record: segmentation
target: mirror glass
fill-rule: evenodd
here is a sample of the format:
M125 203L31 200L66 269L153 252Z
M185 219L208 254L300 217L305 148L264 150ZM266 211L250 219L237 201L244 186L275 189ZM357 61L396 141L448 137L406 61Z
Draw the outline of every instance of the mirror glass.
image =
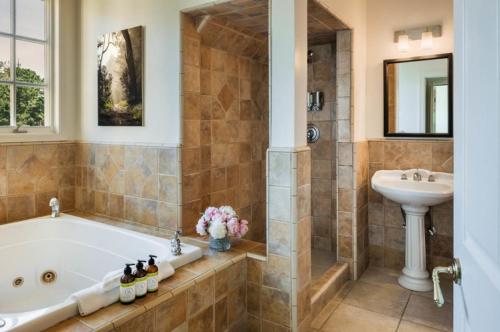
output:
M388 60L384 62L385 71L384 75L385 87L385 136L433 136L452 137L452 93L451 66L451 54L437 56L395 60Z

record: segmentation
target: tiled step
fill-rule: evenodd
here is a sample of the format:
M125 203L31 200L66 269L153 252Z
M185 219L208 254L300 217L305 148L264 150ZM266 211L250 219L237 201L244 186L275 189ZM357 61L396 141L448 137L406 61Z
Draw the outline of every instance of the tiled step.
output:
M329 303L342 288L349 279L349 268L347 263L338 263L328 270L318 279L311 285L311 305L313 318L320 313L325 306Z

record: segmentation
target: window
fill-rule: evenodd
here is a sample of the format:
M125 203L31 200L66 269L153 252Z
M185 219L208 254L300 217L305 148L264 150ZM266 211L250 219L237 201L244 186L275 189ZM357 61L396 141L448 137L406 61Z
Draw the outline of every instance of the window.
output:
M0 0L0 127L14 127L18 126L39 127L50 127L50 67L51 63L50 54L50 0Z

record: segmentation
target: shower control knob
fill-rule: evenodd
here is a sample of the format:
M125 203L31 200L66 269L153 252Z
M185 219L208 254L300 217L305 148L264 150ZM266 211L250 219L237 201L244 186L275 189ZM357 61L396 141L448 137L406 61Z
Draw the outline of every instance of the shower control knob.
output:
M318 141L320 137L320 132L319 128L315 125L313 124L309 124L307 130L307 142L310 143L314 143Z

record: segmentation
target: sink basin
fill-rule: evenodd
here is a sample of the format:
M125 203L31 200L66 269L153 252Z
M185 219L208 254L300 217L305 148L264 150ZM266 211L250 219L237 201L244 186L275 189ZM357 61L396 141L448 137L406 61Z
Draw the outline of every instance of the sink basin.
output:
M408 171L396 170L387 170L377 171L372 179L372 188L387 198L395 202L403 205L428 207L444 203L453 197L453 174L434 172L432 173L426 170L417 170L422 177L422 181L413 181L413 174L417 172L416 168ZM429 182L428 179L431 173L436 182ZM407 175L408 180L401 180L403 174Z
M402 205L406 217L405 266L398 280L400 285L410 290L426 292L432 290L433 286L426 269L425 228L425 216L431 206L441 204L453 198L453 175L447 173L431 172L427 170L412 169L410 170L387 170L377 171L372 178L371 182L373 190L377 191L388 199ZM421 181L414 181L414 174L420 174ZM433 183L428 180L431 174L434 179Z

